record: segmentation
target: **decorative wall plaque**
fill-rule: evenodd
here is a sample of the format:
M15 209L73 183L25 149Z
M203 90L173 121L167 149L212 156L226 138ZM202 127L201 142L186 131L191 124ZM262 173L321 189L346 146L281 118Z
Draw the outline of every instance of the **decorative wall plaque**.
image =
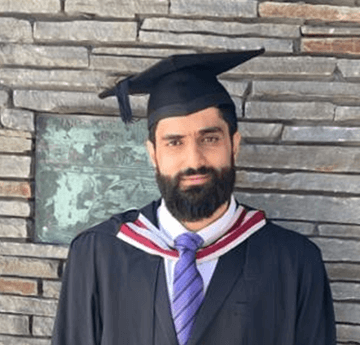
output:
M154 172L147 155L144 143L147 138L148 133L145 120L141 120L130 125L124 125L119 118L80 116L54 116L42 115L37 117L36 130L36 156L35 221L36 237L39 241L55 243L69 243L79 232L108 218L112 215L130 208L143 206L160 196L154 177Z

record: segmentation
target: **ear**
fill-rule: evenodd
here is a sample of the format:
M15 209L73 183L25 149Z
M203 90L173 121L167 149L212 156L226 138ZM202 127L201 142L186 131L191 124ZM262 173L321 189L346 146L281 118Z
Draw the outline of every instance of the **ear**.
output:
M240 150L240 148L241 136L239 132L240 131L236 131L233 136L233 150L234 162L239 154Z
M156 167L156 163L155 148L154 144L149 140L147 140L146 143L147 150L153 167Z

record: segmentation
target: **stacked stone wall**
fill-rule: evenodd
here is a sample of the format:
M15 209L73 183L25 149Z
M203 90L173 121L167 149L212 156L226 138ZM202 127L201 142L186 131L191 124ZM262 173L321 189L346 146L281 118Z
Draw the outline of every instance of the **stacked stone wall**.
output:
M35 172L34 159L36 144L35 124L38 114L116 116L118 112L116 99L99 100L97 94L120 78L140 71L170 54L259 48L265 46L266 54L222 75L221 80L230 92L237 106L239 126L243 138L241 153L237 161L236 195L241 202L263 209L277 223L308 236L321 248L330 279L335 306L339 344L360 344L360 42L360 0L261 1L243 0L111 0L14 0L0 2L0 345L49 345L62 274L67 254L67 247L34 242L34 196ZM136 116L144 116L146 100L143 96L131 99Z

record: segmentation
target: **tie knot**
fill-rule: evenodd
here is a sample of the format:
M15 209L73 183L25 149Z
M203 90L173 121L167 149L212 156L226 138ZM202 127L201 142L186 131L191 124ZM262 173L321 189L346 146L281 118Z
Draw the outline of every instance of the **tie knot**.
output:
M185 250L189 250L195 253L202 245L204 241L203 241L202 237L195 233L185 233L176 237L174 246L180 253L184 251Z

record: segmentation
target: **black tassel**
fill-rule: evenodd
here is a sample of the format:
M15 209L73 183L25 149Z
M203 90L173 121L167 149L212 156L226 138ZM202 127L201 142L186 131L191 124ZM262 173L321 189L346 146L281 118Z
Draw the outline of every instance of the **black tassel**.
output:
M112 96L116 96L118 101L120 112L120 116L125 124L133 122L132 113L129 98L128 92L129 88L129 83L131 76L130 76L125 79L119 82L114 88L105 90L97 96L102 99Z
M98 97L101 99L104 99L111 96L115 96L115 87L111 89L107 89L105 90L99 94L98 93Z
M120 110L120 115L122 119L125 124L133 122L131 109L128 92L129 88L129 81L130 77L128 77L116 85L115 90L115 94L117 98Z

